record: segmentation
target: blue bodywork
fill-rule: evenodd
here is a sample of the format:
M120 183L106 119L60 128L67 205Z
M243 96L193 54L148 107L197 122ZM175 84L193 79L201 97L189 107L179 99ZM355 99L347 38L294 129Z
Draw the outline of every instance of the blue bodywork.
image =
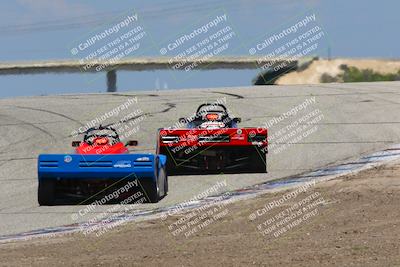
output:
M165 167L166 161L166 156L162 155L146 154L123 154L91 155L69 154L40 154L38 160L38 176L39 180L44 179L54 179L58 180L67 179L114 179L118 180L123 178L134 179L157 179L157 174L159 169Z

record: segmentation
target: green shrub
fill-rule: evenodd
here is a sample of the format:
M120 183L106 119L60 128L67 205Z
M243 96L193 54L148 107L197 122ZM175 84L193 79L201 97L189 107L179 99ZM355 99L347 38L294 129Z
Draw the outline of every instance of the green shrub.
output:
M345 82L366 82L387 81L395 81L400 80L400 70L396 73L383 74L376 72L371 69L359 69L355 67L349 67L346 65L340 65L340 69L344 71L343 73L333 77L328 74L324 73L321 77L320 81L323 83L336 82L340 81Z

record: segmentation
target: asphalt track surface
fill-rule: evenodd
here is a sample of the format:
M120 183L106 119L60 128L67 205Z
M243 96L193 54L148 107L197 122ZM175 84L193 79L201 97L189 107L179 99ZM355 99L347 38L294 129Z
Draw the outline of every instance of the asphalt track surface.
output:
M282 150L272 150L268 156L268 174L254 174L175 176L169 178L169 195L157 204L139 204L137 209L149 209L161 206L168 206L185 201L226 179L227 186L224 190L235 189L262 182L312 170L316 168L356 158L361 154L375 151L400 142L400 82L379 83L329 84L309 86L280 86L177 90L169 90L107 94L92 94L28 97L0 100L0 235L12 234L52 226L57 226L86 221L97 214L110 209L110 205L99 207L89 215L73 220L71 216L84 206L65 206L39 207L37 201L37 156L41 153L71 153L71 132L76 131L79 127L124 103L130 98L137 97L137 103L130 106L129 110L121 111L119 115L109 118L104 124L116 122L127 114L138 109L142 110L146 115L139 124L140 128L131 138L139 140L138 152L154 152L157 128L175 125L178 118L192 115L199 104L206 101L213 102L219 99L223 101L235 115L242 118L241 127L261 126L307 100L315 97L315 103L269 128L271 135L292 124L306 114L318 109L324 118L317 122L315 131ZM278 147L284 147L285 142L281 142Z

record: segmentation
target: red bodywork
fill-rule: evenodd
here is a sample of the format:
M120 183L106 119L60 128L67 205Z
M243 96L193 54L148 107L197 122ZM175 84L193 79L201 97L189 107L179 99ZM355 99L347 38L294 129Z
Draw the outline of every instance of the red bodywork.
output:
M208 129L195 128L193 129L161 129L159 136L157 153L163 154L167 156L167 169L169 174L181 174L224 173L266 172L266 157L268 145L267 137L268 129L260 128L230 128Z
M160 135L159 144L160 147L172 147L185 146L189 147L194 146L252 146L256 145L260 147L260 148L264 148L268 146L267 135L267 129L261 128L222 128L220 129L179 129L173 130L165 129L160 131ZM178 142L164 143L162 138L166 136L179 136ZM261 136L266 137L260 142L252 142L250 136L255 134L257 136ZM225 141L222 137L220 141L203 138L204 137L220 137L225 135L227 138Z

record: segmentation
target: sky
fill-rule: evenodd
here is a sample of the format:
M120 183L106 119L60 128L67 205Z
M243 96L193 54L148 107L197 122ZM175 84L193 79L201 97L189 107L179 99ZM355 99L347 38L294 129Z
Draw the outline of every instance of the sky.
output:
M165 56L173 58L193 46L201 47L199 41L211 38L214 33L225 31L232 37L220 45L218 56L237 55L249 55L251 48L255 48L256 55L264 56L315 28L321 38L314 42L315 48L310 44L307 56L367 58L400 58L398 46L400 37L398 33L400 1L390 0L375 1L369 0L300 0L296 1L282 0L228 0L180 1L175 0L121 1L98 0L94 1L58 0L17 0L0 2L0 62L45 60L54 59L83 59L104 45L108 45L117 37L140 26L146 36L137 43L138 48L124 57L157 56ZM118 71L117 91L136 90L158 90L169 89L250 85L259 70L227 70L199 71L194 69L189 71L175 70L137 72L129 71ZM70 93L105 92L105 75L103 71L95 74L76 73L72 74L49 74L0 76L1 87L0 97ZM97 34L103 32L133 14L138 14L138 20L101 40L75 55L71 53L72 49ZM189 40L175 49L168 50L170 46L184 34L188 34L225 15L226 20ZM265 49L260 49L264 40L278 34L282 35ZM298 23L308 18L309 24L304 27ZM297 30L286 35L288 29L293 29L296 24ZM168 48L165 55L160 52L162 48ZM315 20L310 19L315 14Z

